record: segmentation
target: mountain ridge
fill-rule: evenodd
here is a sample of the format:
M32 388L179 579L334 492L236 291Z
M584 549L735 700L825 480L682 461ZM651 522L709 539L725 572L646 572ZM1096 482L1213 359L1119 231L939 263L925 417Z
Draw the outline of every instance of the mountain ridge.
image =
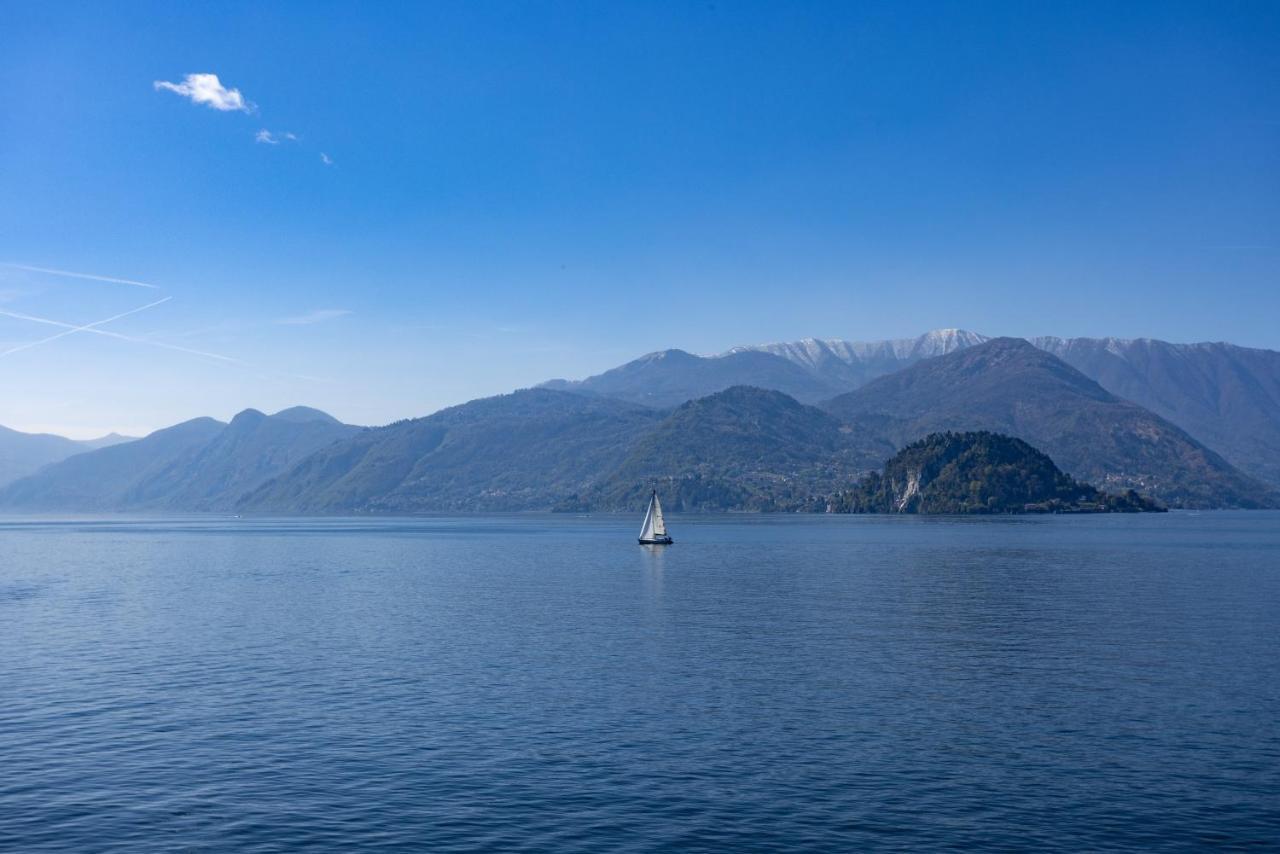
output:
M1280 488L1280 352L1219 342L1176 344L1149 338L1129 339L1109 338L1097 339L1043 337L1031 339L1033 344L1063 359L1117 395L1149 409L1181 427L1246 472Z
M872 417L885 420L884 432L899 446L940 431L990 431L1020 438L1045 453L1069 475L1108 490L1136 489L1175 506L1198 507L1225 506L1253 507L1274 505L1277 496L1263 484L1246 475L1172 423L1133 403L1117 397L1066 362L1020 338L999 338L917 364L826 402L824 409L855 424Z
M559 510L621 510L641 504L651 488L658 486L668 507L676 512L712 509L773 510L820 509L823 499L876 465L893 448L880 440L855 434L821 409L803 404L779 391L737 386L681 405L661 419L652 430L637 439L614 469L601 477L585 494L572 496L558 505Z
M838 491L926 433L950 430L989 430L1025 439L1078 479L1115 491L1135 487L1182 507L1266 506L1280 499L1198 438L1156 412L1121 397L1050 351L1055 346L1080 359L1096 356L1123 376L1140 375L1137 345L1066 343L1072 340L989 339L963 330L943 330L913 339L899 339L843 350L817 339L795 358L826 366L829 380L816 380L809 370L781 355L749 349L717 361L678 350L659 351L614 370L617 388L528 389L453 406L423 417L374 428L354 428L310 407L292 407L270 415L246 408L227 422L197 418L121 445L69 457L0 490L0 505L10 508L70 510L242 510L246 512L403 512L550 509L623 509L657 482L672 488L672 509L816 510L822 494ZM912 364L831 396L828 384L861 381L831 364L860 353L913 359ZM763 383L739 383L666 407L657 403L762 371L766 378L801 384L809 403ZM1199 395L1209 402L1225 382L1212 374L1203 389L1182 390L1172 404ZM1150 341L1164 361L1169 353L1210 352L1227 359L1215 344L1173 351ZM658 394L611 396L629 388L651 389L656 376ZM1271 351L1260 351L1258 371L1267 372Z
M1219 342L1172 343L1150 338L1065 338L1045 336L1025 339L1063 360L1115 395L1143 406L1179 427L1247 473L1280 489L1280 352ZM805 403L815 404L922 361L984 343L992 338L962 328L938 329L916 337L873 341L813 338L735 347L716 355L698 356L682 351L660 351L579 381L557 380L545 384L562 390L609 396L666 408L739 384L780 390ZM660 356L678 352L681 358L664 361Z
M76 440L50 433L28 433L0 426L0 487L33 473L44 466L78 454L133 440L114 433L88 440Z
M657 411L641 405L547 389L527 389L461 404L424 417L369 429L306 458L244 496L238 506L247 512L400 512L549 509L557 496L583 489L624 447L661 416Z
M78 454L49 465L0 489L0 505L30 510L112 511L153 509L194 511L228 509L239 494L287 465L330 442L359 430L315 410L322 418L307 419L286 409L284 419L246 408L226 423L208 417L196 418L154 432L136 440Z
M669 349L650 353L600 374L578 381L558 379L539 384L538 388L608 397L660 409L665 409L739 385L766 387L781 391L803 402L815 402L838 393L841 387L815 375L804 367L774 354L746 350L712 357L699 356L680 349Z
M792 341L781 341L762 344L736 346L718 355L722 356L738 352L755 351L772 353L804 365L816 366L827 358L835 358L848 362L884 355L899 359L926 358L945 354L990 340L989 336L958 328L943 328L929 331L915 337L892 339L877 339L864 341L849 339L808 337Z

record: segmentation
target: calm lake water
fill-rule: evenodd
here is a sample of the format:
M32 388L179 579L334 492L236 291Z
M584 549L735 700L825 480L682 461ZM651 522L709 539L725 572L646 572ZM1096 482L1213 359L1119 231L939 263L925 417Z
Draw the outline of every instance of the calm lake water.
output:
M634 544L638 519L535 516L361 520L77 519L0 521L0 849L17 851L318 850L729 851L963 848L967 850L1280 847L1280 513L1174 513L1170 515L972 519L777 517L672 517L675 546L654 550Z

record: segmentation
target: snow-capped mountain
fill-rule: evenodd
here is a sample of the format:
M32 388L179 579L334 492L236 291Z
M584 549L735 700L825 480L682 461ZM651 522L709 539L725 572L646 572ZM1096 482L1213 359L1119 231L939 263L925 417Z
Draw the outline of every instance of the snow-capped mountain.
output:
M1053 354L1117 396L1140 404L1184 429L1242 469L1280 486L1280 353L1222 343L1175 344L1149 339L1040 337L1028 339L1035 347ZM862 342L836 339L812 339L737 347L717 355L697 356L678 349L654 353L582 381L553 380L546 387L613 397L657 407L669 407L737 385L748 385L781 391L805 403L817 403L923 361L988 342L989 336L960 329L939 329L914 338Z
M746 352L764 352L784 358L842 386L851 385L855 387L877 377L911 365L920 360L946 354L989 341L987 336L965 330L952 328L935 330L914 338L861 341L807 338L792 342L783 342L737 347L722 355Z
M815 369L832 360L838 360L848 364L883 359L902 361L915 360L946 354L987 341L990 337L965 330L952 328L935 330L914 338L859 341L807 338L792 342L781 342L735 347L727 353L747 351L766 352L781 356L793 362Z
M854 389L876 378L924 360L988 341L988 337L958 329L943 329L910 339L858 342L833 339L805 339L800 341L737 347L720 354L700 356L680 350L669 350L648 354L616 368L580 381L551 380L544 387L597 394L660 407L672 406L737 385L749 385L782 391L803 402L814 403Z

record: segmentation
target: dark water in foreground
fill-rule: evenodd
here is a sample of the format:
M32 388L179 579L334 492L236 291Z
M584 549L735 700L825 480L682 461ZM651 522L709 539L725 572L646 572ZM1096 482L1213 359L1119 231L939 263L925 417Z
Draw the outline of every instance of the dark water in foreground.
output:
M723 851L963 848L967 850L1280 847L1280 514L1177 515L995 519L675 518L676 546L652 552L633 543L637 520L512 517L362 521L145 520L0 522L0 850L338 850Z

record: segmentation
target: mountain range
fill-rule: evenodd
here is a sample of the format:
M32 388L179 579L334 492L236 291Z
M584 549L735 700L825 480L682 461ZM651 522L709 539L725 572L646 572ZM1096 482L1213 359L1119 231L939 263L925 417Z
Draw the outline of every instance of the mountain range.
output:
M737 348L715 356L700 356L676 349L652 353L582 381L550 380L541 387L611 397L665 409L733 386L746 385L781 391L802 402L816 403L918 362L984 342L987 337L961 330L937 330L913 339L860 342L815 339Z
M255 410L244 410L227 424L211 418L197 418L155 432L143 438L72 456L43 468L35 475L18 480L0 492L0 505L32 510L81 512L135 510L171 510L194 511L231 509L240 495L326 445L359 432L361 428L344 425L321 411L297 406L269 416Z
M1176 344L1148 339L1136 339L1032 338L1030 342L1068 363L1115 395L1146 408L1181 427L1241 469L1276 486L1280 486L1280 353L1222 343Z
M1033 345L1056 356L1116 396L1140 405L1186 431L1246 473L1280 488L1280 352L1219 343L1175 344L1150 339L1028 338ZM915 338L869 342L820 339L739 347L719 355L699 356L675 349L654 353L581 381L552 380L546 387L611 397L666 408L736 385L752 385L781 391L803 402L818 403L923 361L983 344L991 338L964 330L943 328Z
M1049 455L1067 475L1113 492L1134 488L1177 507L1277 506L1274 448L1280 448L1280 354L1238 347L1087 339L992 339L959 330L944 330L914 339L866 344L816 340L737 349L713 358L666 350L580 382L558 381L377 428L354 427L302 406L271 415L247 409L228 423L198 418L135 440L58 460L0 490L0 509L57 511L154 510L319 513L558 509L567 510L633 510L655 486L672 510L815 510L911 442L941 430L993 431L1022 439Z
M940 357L923 361L826 402L825 408L848 424L865 425L899 446L945 430L990 431L1021 438L1045 453L1068 474L1112 492L1134 489L1181 507L1262 506L1268 487L1243 473L1170 422L1136 404L1118 398L1065 362L1021 339L999 338Z
M631 444L661 420L662 414L636 404L534 388L467 403L431 415L365 431L324 448L238 499L239 508L260 512L399 512L546 509L558 498L583 489L620 458Z
M31 434L0 427L0 486L34 472L46 465L86 451L94 450L132 440L114 433L92 440L74 440L52 434Z
M680 511L731 509L765 511L822 509L824 497L842 488L893 453L894 446L880 436L851 430L827 412L801 403L780 392L744 386L738 386L681 404L631 445L620 459L582 493L563 500L557 509L594 509L619 510L642 505L650 488L659 488L669 509Z

